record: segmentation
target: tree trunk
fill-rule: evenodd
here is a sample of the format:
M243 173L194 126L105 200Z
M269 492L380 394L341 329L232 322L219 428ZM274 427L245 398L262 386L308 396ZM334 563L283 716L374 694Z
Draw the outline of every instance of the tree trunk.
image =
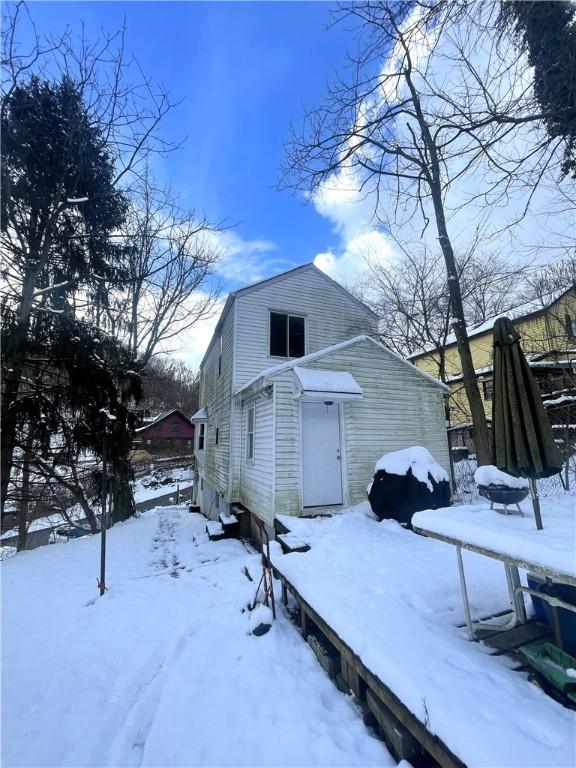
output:
M452 245L448 234L442 196L441 172L437 145L432 136L426 119L421 109L420 98L408 72L405 76L412 98L423 142L429 154L429 166L422 166L432 198L438 237L446 266L448 287L454 320L453 327L462 368L463 382L469 404L474 430L474 437L478 465L489 464L491 460L490 442L485 414L471 353L464 314L459 277Z
M2 439L0 457L0 511L3 518L12 468L18 423L15 405L19 394L26 356L26 342L30 320L30 313L33 302L34 290L38 267L28 275L24 281L19 311L19 320L13 335L4 351L6 373L1 403L1 421Z
M448 285L452 306L452 310L455 320L453 327L462 368L463 382L470 409L471 416L474 428L474 437L477 460L479 465L489 464L491 460L491 452L489 436L485 413L473 362L466 326L459 281L453 249L447 231L440 189L439 185L432 183L432 195L439 238L447 269Z
M89 523L92 533L97 533L99 529L98 522L94 512L90 506L87 499L77 473L77 468L72 460L71 469L73 478L76 488L76 496L81 507Z
M6 374L4 382L4 390L2 394L1 415L1 437L0 476L0 498L1 512L3 517L13 464L13 458L16 440L17 424L17 413L15 405L19 392L23 369L23 361L14 362Z
M30 464L31 438L29 435L26 439L22 468L22 477L21 494L19 502L18 532L17 551L19 552L25 550L27 541L28 522L30 481Z

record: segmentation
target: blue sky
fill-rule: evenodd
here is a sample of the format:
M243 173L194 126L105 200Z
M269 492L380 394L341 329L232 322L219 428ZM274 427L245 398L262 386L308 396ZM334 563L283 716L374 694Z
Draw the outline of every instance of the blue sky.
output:
M163 84L175 100L185 100L166 120L162 131L174 141L187 137L184 147L161 162L157 170L171 182L184 204L206 212L209 218L237 224L229 241L232 252L223 273L228 288L312 259L317 254L338 247L340 237L331 221L290 193L273 189L278 179L290 122L300 123L305 109L322 101L327 82L342 63L352 40L344 28L326 29L331 4L323 2L37 2L29 3L30 11L40 33L60 32L68 25L75 31L83 21L89 36L97 36L102 27L111 32L119 28L126 17L126 47L137 57L146 75Z

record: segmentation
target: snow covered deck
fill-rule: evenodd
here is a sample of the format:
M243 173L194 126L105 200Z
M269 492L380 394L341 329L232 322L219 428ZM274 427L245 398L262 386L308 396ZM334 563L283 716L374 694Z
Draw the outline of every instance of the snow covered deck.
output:
M388 702L401 704L395 712L400 717L403 708L413 715L412 733L424 728L433 743L430 752L442 765L497 766L503 768L569 766L576 762L576 716L526 681L526 675L515 670L509 657L490 654L488 647L467 640L458 585L457 560L449 544L420 537L387 520L377 524L365 503L340 515L327 519L293 519L292 532L311 546L309 552L281 555L279 547L274 548L273 564L287 584L311 609L311 613L365 669L368 687L380 688ZM501 563L464 551L471 600L477 614L490 615L509 603ZM553 510L549 500L543 500L543 518L550 523Z

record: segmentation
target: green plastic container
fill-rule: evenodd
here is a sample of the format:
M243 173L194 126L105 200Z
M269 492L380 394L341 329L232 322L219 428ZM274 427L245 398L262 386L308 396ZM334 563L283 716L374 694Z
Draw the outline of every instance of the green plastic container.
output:
M519 651L533 668L543 676L547 681L564 695L576 704L576 658L562 651L550 643L537 643L521 647Z

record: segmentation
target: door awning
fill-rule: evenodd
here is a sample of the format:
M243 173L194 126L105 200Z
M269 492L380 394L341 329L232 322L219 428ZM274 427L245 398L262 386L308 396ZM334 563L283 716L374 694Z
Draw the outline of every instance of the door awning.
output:
M305 368L294 366L295 392L296 397L326 401L337 401L357 399L363 397L363 390L354 378L349 372L324 370Z

